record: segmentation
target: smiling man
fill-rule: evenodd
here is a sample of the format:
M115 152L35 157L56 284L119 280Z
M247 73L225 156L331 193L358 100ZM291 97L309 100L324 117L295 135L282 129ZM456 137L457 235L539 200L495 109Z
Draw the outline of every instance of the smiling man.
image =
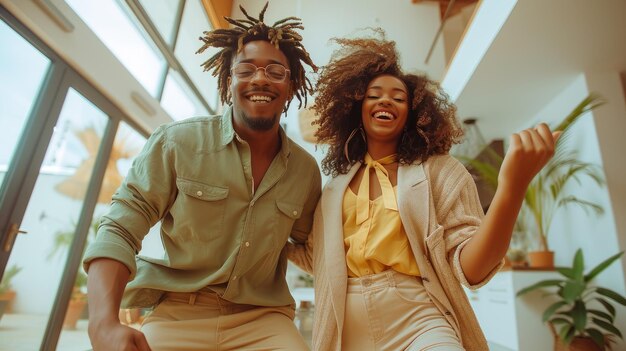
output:
M269 26L262 22L267 4L257 20L242 10L247 19L239 21L228 18L233 28L204 32L202 52L210 46L222 49L203 65L217 77L221 99L227 106L221 116L191 118L160 127L153 134L115 195L109 212L102 218L96 241L88 248L84 262L89 278L89 333L94 350L237 350L242 349L275 350L307 350L293 323L294 303L284 279L287 263L283 248L288 239L303 243L312 225L312 217L320 192L320 174L315 160L287 137L279 124L280 117L294 96L302 103L312 88L302 64L316 69L295 30L302 27L298 19L289 18ZM138 256L143 238L159 220L165 256L161 259ZM139 331L121 324L117 316L120 305L129 308L153 308Z

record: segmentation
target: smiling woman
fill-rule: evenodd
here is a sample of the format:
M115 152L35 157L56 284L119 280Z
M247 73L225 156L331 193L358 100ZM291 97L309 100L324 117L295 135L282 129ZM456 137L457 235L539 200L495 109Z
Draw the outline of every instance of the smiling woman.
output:
M386 128L393 125L399 128L397 148L398 162L408 164L418 159L426 159L432 155L447 153L452 145L460 140L463 132L455 116L455 109L435 83L424 76L403 73L398 63L399 59L394 43L383 39L343 39L334 39L341 47L335 53L330 65L324 67L318 80L316 101L312 109L320 118L314 122L319 126L316 135L319 143L326 143L330 144L327 156L322 162L322 170L326 173L335 176L346 173L354 161L364 161L367 145L364 138L354 138L355 132L366 126L366 114L374 111L367 112L362 110L373 108L379 101L378 97L383 97L385 107L405 105L406 123L389 123ZM391 84L383 96L382 83ZM374 136L368 136L367 143ZM383 128L384 122L377 126Z
M318 141L329 143L329 152L322 162L323 171L334 176L326 185L315 216L315 225L305 245L289 245L290 259L303 268L312 270L315 277L317 326L312 348L318 350L392 350L409 349L484 350L489 348L461 285L474 289L486 284L500 267L509 242L526 186L552 155L556 138L545 125L513 135L511 146L503 164L505 171L487 217L483 213L473 179L460 162L447 154L462 133L455 116L455 109L435 83L425 76L404 73L400 65L394 42L386 40L381 30L381 38L336 39L341 48L324 68L318 81L318 95L313 109L318 115Z

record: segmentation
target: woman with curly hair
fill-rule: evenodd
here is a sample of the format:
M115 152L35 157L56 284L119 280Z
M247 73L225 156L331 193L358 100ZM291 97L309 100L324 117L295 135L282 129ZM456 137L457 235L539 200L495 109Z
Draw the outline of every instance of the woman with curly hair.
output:
M455 108L434 82L423 76L403 73L394 42L386 40L382 39L334 39L342 47L322 70L317 85L318 93L313 109L318 115L318 141L329 145L328 153L322 162L322 170L333 177L325 187L316 211L313 230L306 245L291 244L288 248L290 259L315 276L316 319L313 338L313 350L487 350L488 346L462 287L475 289L485 284L498 270L508 247L514 225L528 184L553 154L557 135L544 124L513 135L499 175L499 185L488 213L484 216L473 180L462 164L448 154L451 146L461 138L462 132L455 117Z

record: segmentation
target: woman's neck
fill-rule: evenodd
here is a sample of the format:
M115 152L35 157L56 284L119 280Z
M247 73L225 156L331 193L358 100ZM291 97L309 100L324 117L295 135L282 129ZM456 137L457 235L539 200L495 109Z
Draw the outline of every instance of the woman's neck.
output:
M367 151L372 158L372 159L377 160L381 159L387 156L397 153L397 144L393 143L385 142L381 142L368 140L367 147Z

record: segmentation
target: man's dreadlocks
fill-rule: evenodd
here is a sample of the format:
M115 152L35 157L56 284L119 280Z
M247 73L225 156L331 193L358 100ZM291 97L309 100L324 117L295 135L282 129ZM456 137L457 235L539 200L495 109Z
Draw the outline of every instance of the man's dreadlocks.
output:
M223 48L201 65L205 71L213 70L212 75L218 77L218 88L222 103L230 102L230 93L228 87L228 80L230 73L232 61L235 55L241 51L246 43L256 40L264 40L269 42L284 53L288 60L293 93L299 101L299 109L302 105L302 97L306 106L307 93L312 93L313 88L310 81L305 75L305 71L302 62L306 63L317 73L317 68L313 63L308 53L302 44L302 37L294 30L303 28L300 18L290 17L277 21L271 26L266 25L263 21L268 2L259 14L259 20L249 16L242 6L239 7L247 19L236 20L228 17L224 18L235 27L227 29L218 29L208 32L203 32L204 36L199 39L205 43L196 53L201 53L210 47ZM291 98L284 109L287 111Z

